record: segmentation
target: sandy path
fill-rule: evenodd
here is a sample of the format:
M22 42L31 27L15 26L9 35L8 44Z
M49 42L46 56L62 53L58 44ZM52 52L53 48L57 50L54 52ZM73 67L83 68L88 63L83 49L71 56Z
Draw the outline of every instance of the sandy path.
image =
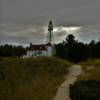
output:
M62 83L60 87L59 87L55 97L54 100L71 100L69 96L69 88L70 84L73 84L76 80L79 74L80 75L82 71L81 68L81 66L79 65L73 65L69 70L69 72L67 76L66 75L66 79L64 83Z

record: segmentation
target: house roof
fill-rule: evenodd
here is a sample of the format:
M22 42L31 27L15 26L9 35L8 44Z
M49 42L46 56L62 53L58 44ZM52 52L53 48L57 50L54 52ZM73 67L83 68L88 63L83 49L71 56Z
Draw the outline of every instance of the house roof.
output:
M52 45L49 43L47 44L43 44L33 45L32 43L28 49L29 50L42 51L47 51L47 47Z
M47 51L47 47L44 45L32 45L31 48L33 50L46 51Z

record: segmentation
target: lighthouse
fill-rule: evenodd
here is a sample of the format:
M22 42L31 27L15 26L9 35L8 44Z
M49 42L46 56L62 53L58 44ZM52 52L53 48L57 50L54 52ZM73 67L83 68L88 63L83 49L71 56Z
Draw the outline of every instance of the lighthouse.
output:
M42 56L46 56L50 57L50 56L54 55L55 51L54 53L55 49L53 43L52 45L53 31L53 25L52 21L49 21L48 28L48 32L47 43L45 44L32 44L31 42L29 47L28 47L26 55L23 55L24 58L27 57L25 58L29 57L33 57Z
M49 21L48 28L48 42L51 46L52 43L53 33L53 22L51 21Z

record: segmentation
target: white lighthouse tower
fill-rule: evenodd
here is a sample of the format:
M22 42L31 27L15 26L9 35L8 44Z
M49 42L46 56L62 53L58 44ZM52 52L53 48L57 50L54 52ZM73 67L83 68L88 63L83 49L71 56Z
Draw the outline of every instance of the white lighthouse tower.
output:
M48 31L49 32L48 35L47 39L48 43L52 45L53 33L53 23L54 22L50 21L49 20Z

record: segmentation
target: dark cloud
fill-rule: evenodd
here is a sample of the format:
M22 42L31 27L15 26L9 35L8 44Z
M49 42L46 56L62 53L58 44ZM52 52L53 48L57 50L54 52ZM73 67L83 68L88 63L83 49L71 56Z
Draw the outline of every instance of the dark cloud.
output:
M3 43L4 40L8 42L12 41L18 43L25 43L30 42L37 43L41 43L46 41L47 33L47 28L48 20L52 19L54 23L54 27L58 29L57 30L54 34L55 41L62 41L62 39L64 39L67 34L71 33L76 35L79 39L83 41L87 41L91 39L98 39L99 36L100 38L100 10L100 0L0 0L0 8L1 6L0 13L0 43ZM66 27L82 27L80 31L67 31L63 29Z
M20 20L24 19L29 20L31 19L32 22L32 19L35 23L35 21L39 22L41 21L42 23L50 18L54 19L55 20L60 23L61 22L71 24L69 23L73 24L77 23L82 24L89 24L98 23L99 20L100 22L100 10L99 12L100 6L100 0L58 0L60 1L56 0L0 0L2 7L2 13L3 19L8 20Z

